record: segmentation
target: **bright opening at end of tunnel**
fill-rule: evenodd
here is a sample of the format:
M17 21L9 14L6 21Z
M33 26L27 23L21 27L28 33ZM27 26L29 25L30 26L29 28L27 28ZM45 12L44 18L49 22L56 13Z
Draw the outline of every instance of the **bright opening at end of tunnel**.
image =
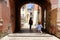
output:
M38 5L33 3L29 3L24 5L21 7L21 27L24 28L28 28L29 30L29 21L30 17L32 17L33 23L32 28L36 28L36 26L38 23L38 21L41 21L41 7Z

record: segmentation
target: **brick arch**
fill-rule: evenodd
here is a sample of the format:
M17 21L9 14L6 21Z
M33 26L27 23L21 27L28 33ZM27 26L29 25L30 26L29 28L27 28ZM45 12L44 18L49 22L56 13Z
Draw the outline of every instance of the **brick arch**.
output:
M48 6L46 5L51 5L50 0L16 0L15 3L18 7L20 7L25 4L32 3L37 4L42 7L45 8Z
M46 9L51 10L47 8L51 6L48 5L51 5L50 2L49 2L46 0L40 0L42 1L38 0L16 0L15 3L15 28L14 32L17 33L19 30L20 32L21 22L21 17L20 8L25 4L30 3L34 3L39 5L40 7L41 5L42 11L42 15L44 15L44 9ZM44 23L44 18L42 19L43 21Z

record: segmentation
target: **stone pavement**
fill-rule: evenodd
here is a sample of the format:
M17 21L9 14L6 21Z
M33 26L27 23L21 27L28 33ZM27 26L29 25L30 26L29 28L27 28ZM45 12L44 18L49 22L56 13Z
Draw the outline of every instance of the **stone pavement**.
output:
M60 39L58 39L58 38L54 36L49 34L46 34L42 33L44 34L38 33L17 33L13 34L10 34L0 39L0 40L60 40Z
M32 32L29 31L29 25L27 23L23 25L25 26L21 28L23 29L19 32L21 33L13 33L9 34L6 36L0 39L1 40L60 40L60 39L59 39L56 37L52 35L45 33L41 33L43 34L36 32L35 28L34 30L35 26L32 27Z

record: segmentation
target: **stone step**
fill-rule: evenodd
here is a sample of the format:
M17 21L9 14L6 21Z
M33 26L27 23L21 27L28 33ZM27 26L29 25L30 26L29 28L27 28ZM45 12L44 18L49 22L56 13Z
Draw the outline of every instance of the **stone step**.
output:
M14 34L10 34L7 36L12 37L51 37L53 36L49 34L45 34L43 33L44 34L38 33L16 33Z
M56 40L60 40L60 39L58 39L58 38L54 36L49 34L45 34L35 33L16 33L14 34L10 34L1 39L0 40Z

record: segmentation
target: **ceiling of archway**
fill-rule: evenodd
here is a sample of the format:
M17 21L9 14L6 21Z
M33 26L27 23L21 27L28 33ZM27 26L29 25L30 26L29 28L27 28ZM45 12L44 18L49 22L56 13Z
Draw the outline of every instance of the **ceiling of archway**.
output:
M45 6L46 8L47 5L51 5L49 4L51 3L46 0L16 0L16 4L19 5L23 5L29 3L35 3L41 6Z

